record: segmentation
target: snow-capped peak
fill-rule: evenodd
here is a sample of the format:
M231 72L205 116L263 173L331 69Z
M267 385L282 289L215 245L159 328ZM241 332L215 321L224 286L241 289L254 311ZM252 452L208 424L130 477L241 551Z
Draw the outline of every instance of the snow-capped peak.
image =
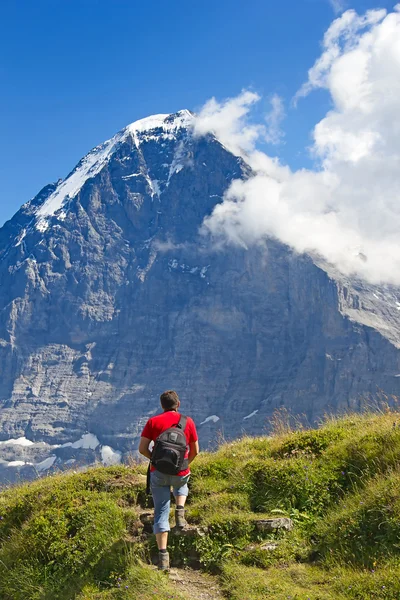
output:
M194 115L188 110L181 110L176 113L170 114L160 114L141 119L127 126L125 131L131 133L143 133L158 129L162 129L163 133L169 134L173 134L178 130L182 128L191 128L194 124Z
M137 121L129 125L109 140L91 150L78 164L65 180L61 181L53 192L36 212L36 228L43 231L48 227L47 218L52 216L63 207L66 201L75 197L88 179L98 174L109 160L119 145L132 135L137 146L144 142L153 139L165 138L172 139L180 129L192 129L194 122L194 115L188 110L182 110L176 113L154 115Z

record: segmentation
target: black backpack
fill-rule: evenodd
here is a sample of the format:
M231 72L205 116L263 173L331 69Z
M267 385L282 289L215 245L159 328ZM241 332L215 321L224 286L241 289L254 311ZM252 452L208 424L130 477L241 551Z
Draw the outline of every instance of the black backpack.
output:
M177 475L179 472L188 468L188 461L185 457L187 446L187 440L184 432L187 424L187 416L181 415L178 423L172 426L160 434L155 441L154 447L152 453L151 464L161 473L172 475Z

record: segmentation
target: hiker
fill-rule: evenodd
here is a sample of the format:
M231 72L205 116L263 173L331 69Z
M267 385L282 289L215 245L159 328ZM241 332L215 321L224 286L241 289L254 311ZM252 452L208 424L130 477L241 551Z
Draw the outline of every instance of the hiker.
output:
M150 460L150 484L154 505L154 531L159 552L158 570L169 570L169 555L167 548L169 525L170 499L170 492L172 487L176 503L175 514L176 527L182 529L187 525L184 512L184 508L188 492L188 482L190 475L190 470L189 466L199 452L198 436L193 420L189 417L179 414L180 401L177 392L170 390L161 394L160 400L163 413L149 419L142 432L139 447L139 452ZM149 448L150 442L155 442L152 452Z

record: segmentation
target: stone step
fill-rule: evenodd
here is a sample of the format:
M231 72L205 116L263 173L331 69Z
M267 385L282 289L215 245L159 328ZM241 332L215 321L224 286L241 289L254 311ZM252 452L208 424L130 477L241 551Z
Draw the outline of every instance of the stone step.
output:
M270 552L276 550L278 547L278 543L272 542L268 542L260 545L256 544L251 544L245 547L246 552L247 551L251 551L256 550L258 549L266 552Z
M255 525L257 530L264 533L270 533L282 529L290 532L293 528L293 522L290 518L286 517L279 517L281 518L276 518L260 519L254 520Z

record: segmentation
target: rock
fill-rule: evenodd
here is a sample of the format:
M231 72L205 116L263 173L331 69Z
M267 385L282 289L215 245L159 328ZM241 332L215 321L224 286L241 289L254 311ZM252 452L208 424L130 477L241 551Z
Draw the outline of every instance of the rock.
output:
M143 532L145 533L152 534L153 530L154 514L151 512L140 513L139 518L140 520L143 525Z
M261 545L253 544L248 545L245 549L247 551L261 550L264 551L273 551L278 548L278 544L276 543L266 543Z
M278 544L276 543L267 543L260 546L260 550L265 551L273 551L277 549L278 548Z
M171 534L178 536L187 537L204 537L208 531L208 527L200 527L188 525L184 528L173 527L171 530Z
M254 521L257 530L264 533L268 533L273 532L279 529L283 529L289 531L293 530L293 522L290 518L284 517L282 518L260 519Z

